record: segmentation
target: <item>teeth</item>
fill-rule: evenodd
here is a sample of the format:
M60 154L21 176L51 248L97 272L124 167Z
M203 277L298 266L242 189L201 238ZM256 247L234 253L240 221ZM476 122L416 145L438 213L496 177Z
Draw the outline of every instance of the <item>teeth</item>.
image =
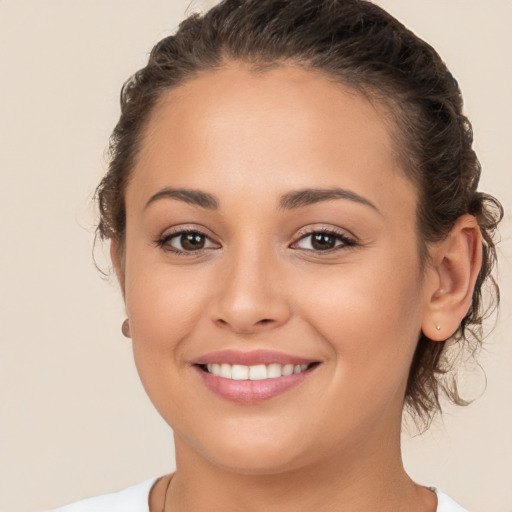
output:
M281 377L282 375L282 365L280 364L270 364L266 366L267 376L267 378L274 378Z
M249 369L250 367L242 365L232 365L231 370L231 378L234 380L247 380L249 377Z
M227 364L221 364L220 367L220 376L224 377L225 378L232 378L232 370L231 365Z
M262 364L260 365L252 366L248 367L249 369L248 374L249 372L249 379L252 380L263 380L267 378L267 370L266 365Z
M293 364L287 364L283 366L282 370L282 374L285 376L287 376L293 374L294 366Z
M302 373L308 368L307 364L298 365L288 364L283 365L275 363L266 365L262 364L251 366L239 365L237 364L233 365L222 363L224 364L210 364L206 365L208 372L216 376L236 380L262 380L276 378L283 376Z

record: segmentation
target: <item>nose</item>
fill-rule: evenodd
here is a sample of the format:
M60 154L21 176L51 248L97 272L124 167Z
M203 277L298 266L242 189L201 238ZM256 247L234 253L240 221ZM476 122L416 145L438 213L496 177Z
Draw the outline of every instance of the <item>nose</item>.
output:
M211 319L218 326L232 331L239 334L252 334L272 329L283 325L290 319L291 311L284 284L280 278L278 264L267 256L252 253L248 256L239 254L229 261L224 262L225 268L217 275L217 292L211 306Z

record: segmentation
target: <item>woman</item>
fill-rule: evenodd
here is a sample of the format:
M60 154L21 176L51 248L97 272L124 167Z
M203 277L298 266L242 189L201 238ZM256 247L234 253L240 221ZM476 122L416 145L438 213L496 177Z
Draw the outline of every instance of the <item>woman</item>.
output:
M380 8L360 0L230 0L183 22L176 34L157 43L146 66L125 83L122 95L122 114L111 139L111 167L98 188L100 212L99 237L110 241L112 259L128 312L122 332L132 338L136 366L150 399L174 431L177 472L110 495L76 503L60 510L186 511L219 510L311 511L356 510L448 512L464 510L439 490L418 485L405 473L400 456L400 428L404 409L426 425L439 408L440 394L463 404L448 372L450 351L457 343L472 350L480 342L481 292L496 258L492 234L502 215L498 201L476 190L481 170L472 145L471 125L463 115L459 87L435 51Z

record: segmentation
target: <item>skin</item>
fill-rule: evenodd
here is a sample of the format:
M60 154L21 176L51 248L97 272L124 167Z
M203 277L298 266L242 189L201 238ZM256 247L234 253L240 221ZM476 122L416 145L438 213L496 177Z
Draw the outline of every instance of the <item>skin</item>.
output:
M257 74L241 64L227 64L224 68L189 81L162 97L149 123L135 169L126 191L127 227L123 250L113 241L111 253L125 299L136 365L149 398L174 431L177 469L167 494L167 511L332 511L436 511L435 494L413 482L404 471L400 454L400 430L403 401L410 363L421 329L433 339L445 339L454 332L468 307L480 260L480 239L474 218L463 216L447 239L431 248L431 263L425 270L420 266L415 219L418 192L400 169L384 114L361 95L314 73L289 66ZM206 388L190 361L213 351L232 348L240 350L271 349L321 362L297 388L258 404L237 404L219 397ZM326 199L294 208L281 208L282 196L301 189L342 189L362 197L373 206L347 198ZM218 208L205 208L171 197L150 198L168 187L200 190L216 197ZM205 234L205 249L177 255L172 249L180 248L180 236L158 243L163 237L184 228ZM325 229L353 240L351 246L338 239L330 251L312 249L310 233ZM169 475L156 484L150 496L151 511L161 509Z

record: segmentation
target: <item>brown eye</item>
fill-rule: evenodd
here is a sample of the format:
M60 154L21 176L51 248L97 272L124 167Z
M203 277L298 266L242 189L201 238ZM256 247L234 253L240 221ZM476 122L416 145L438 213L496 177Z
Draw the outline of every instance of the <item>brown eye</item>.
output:
M205 245L206 238L204 235L197 233L185 233L179 236L181 247L184 250L191 251L203 249Z
M311 236L311 245L313 249L318 250L326 250L334 248L336 244L336 237L330 234L322 233L317 233L312 235Z
M341 233L326 231L314 231L304 236L294 243L292 247L317 252L327 251L341 249L354 246L357 243L352 239Z
M199 252L205 249L219 248L219 245L215 243L205 234L198 231L192 231L186 230L184 231L180 231L170 234L164 236L156 242L158 246L168 252L173 252L177 254L184 253L190 253Z

